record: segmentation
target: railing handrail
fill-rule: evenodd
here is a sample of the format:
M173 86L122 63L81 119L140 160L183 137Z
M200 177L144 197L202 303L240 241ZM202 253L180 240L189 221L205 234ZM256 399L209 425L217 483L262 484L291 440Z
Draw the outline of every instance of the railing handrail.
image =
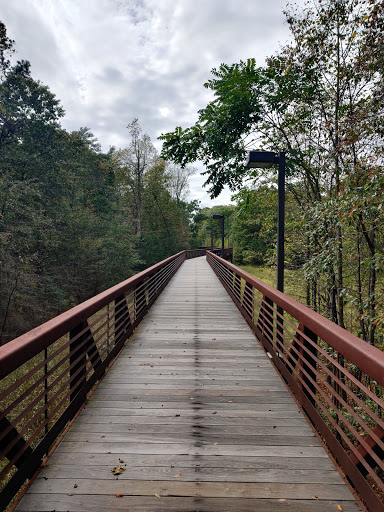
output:
M114 299L143 280L144 278L149 277L187 251L182 251L148 268L120 283L106 290L78 305L53 318L24 334L0 347L0 379L20 366L30 358L32 346L34 353L45 349L51 342L53 338L58 339L77 325L83 319L91 316Z
M276 305L281 307L288 313L293 316L321 338L327 340L327 343L350 360L380 384L384 386L384 352L375 347L306 306L253 276L247 272L221 258L210 251L211 256L244 279L257 289L265 296L272 300Z

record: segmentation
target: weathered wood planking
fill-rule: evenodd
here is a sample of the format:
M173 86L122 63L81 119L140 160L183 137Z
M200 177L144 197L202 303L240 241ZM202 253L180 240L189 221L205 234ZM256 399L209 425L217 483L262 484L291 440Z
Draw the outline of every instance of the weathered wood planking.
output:
M17 511L97 511L128 510L132 511L239 512L257 511L334 512L339 504L346 512L357 512L359 507L243 319L203 258L185 262L147 316L86 407L18 507ZM126 470L115 476L112 470L118 464Z

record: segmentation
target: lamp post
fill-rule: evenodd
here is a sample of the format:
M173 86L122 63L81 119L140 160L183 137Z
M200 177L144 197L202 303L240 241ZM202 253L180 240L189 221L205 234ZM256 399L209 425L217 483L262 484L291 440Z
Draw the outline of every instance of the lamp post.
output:
M210 233L210 238L211 242L210 246L212 252L213 249L213 233L212 228L211 226L207 226L206 229L207 232Z
M284 292L284 230L285 208L285 152L280 152L278 156L273 152L259 151L250 151L247 159L246 167L251 168L271 168L273 164L278 164L278 215L277 238L277 290Z
M222 240L221 257L224 258L224 215L218 214L213 214L212 217L214 219L221 219L222 221L222 231L221 236Z

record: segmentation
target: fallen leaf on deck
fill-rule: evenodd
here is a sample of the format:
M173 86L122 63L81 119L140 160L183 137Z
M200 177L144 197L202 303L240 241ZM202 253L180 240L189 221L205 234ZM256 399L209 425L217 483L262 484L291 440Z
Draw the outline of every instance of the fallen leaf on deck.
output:
M141 363L140 366L147 366L150 364L148 363Z
M215 412L212 412L212 414L217 414L217 411L213 411Z
M175 475L175 478L178 478L182 476L183 474L184 473L179 473Z
M172 465L169 467L173 468L176 466Z
M312 499L314 500L318 500L318 497L317 496L313 496Z
M75 483L74 488L77 488L78 486L78 484L76 484Z
M67 493L68 496L73 496L73 494L71 493Z
M95 456L91 456L88 458L95 458Z
M124 463L124 460L119 458L119 462L122 463Z
M161 499L161 496L159 494L155 493L154 496L159 499Z
M123 467L122 468L119 464L118 466L116 466L111 470L114 475L118 475L122 473L127 469Z
M337 507L337 509L341 512L343 511L343 507L342 506L338 504Z
M218 445L220 443L216 442L215 441L214 445Z
M102 435L101 438L105 438L105 435Z
M277 501L281 502L285 502L288 500L284 499L280 499Z
M230 401L230 403L234 401L232 400L228 400L229 403Z
M121 494L118 493L114 495L119 498L120 498L124 496L125 495Z

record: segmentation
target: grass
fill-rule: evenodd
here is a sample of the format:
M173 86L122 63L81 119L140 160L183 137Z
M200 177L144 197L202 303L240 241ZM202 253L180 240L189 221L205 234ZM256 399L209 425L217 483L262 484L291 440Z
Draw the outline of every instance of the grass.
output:
M286 294L296 300L304 304L306 301L306 288L305 281L300 270L286 270L284 272L284 289ZM276 287L276 283L277 273L276 268L252 265L240 265L239 268L240 268L271 286Z

